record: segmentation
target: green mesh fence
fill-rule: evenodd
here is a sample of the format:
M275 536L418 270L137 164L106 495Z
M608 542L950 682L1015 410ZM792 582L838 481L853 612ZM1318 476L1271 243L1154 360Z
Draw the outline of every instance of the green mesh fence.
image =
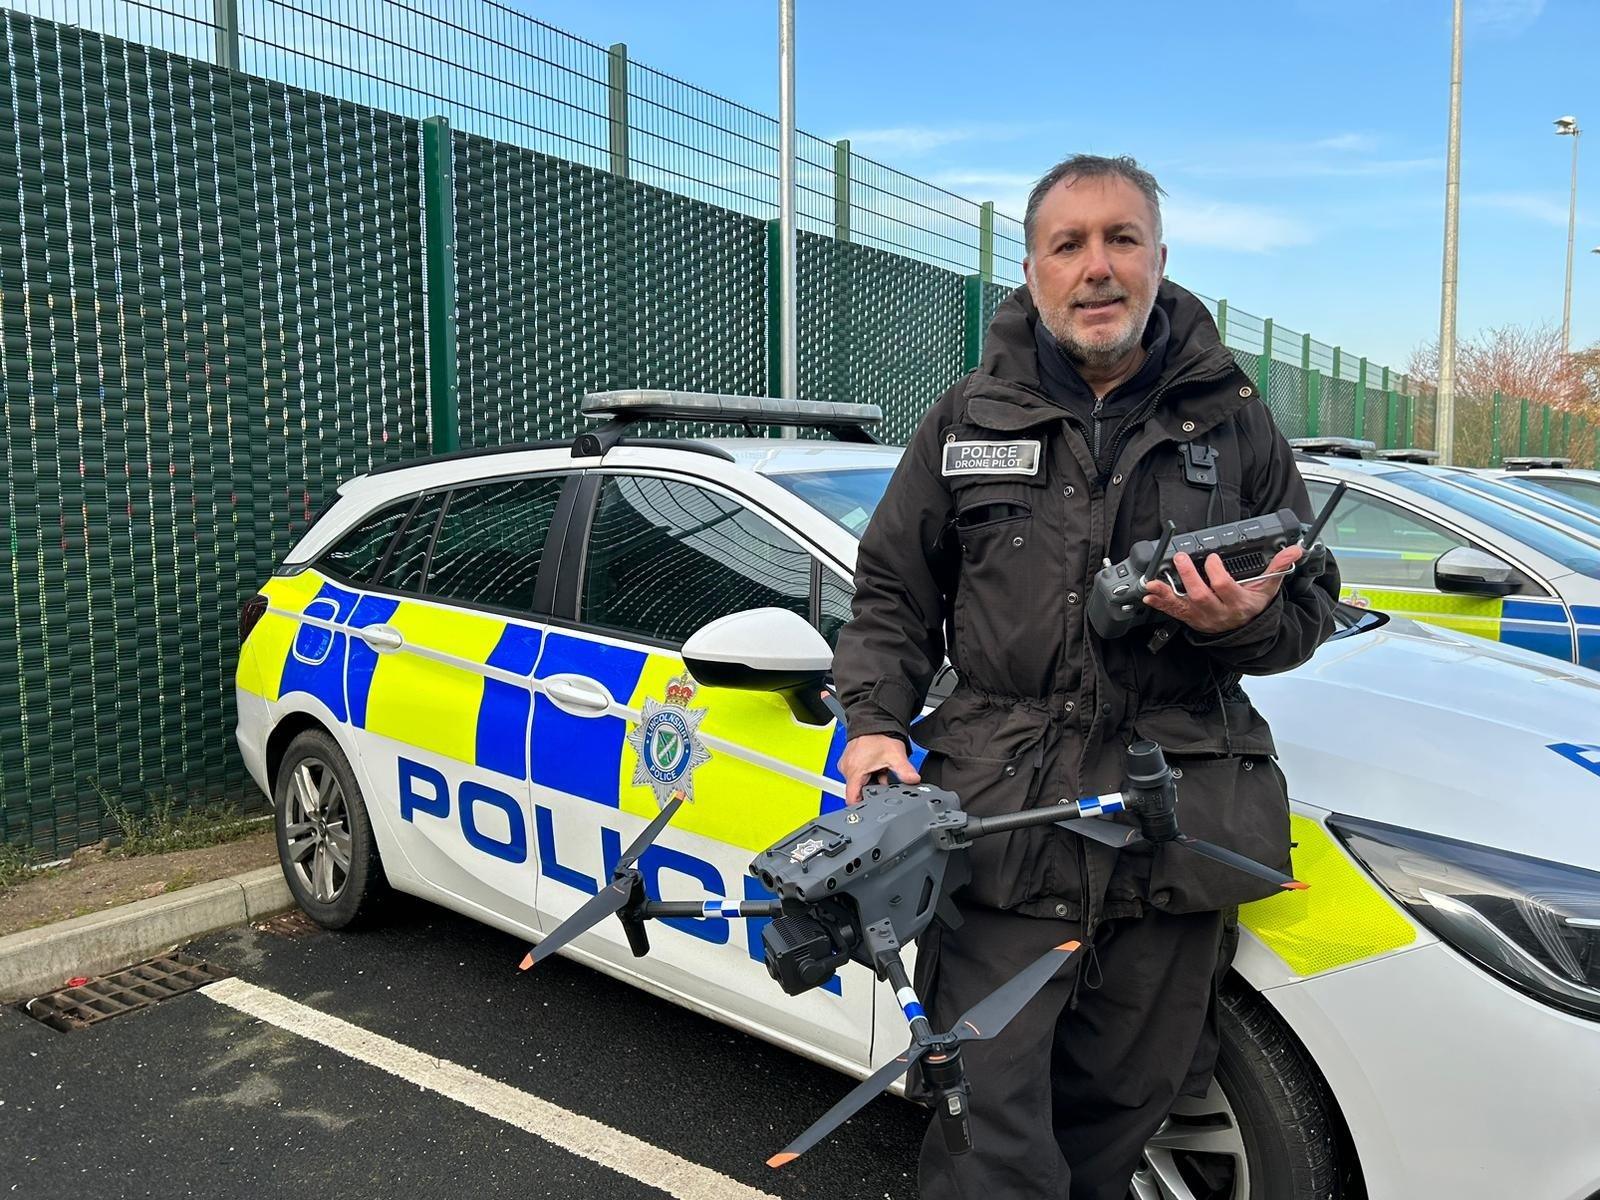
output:
M190 800L240 793L245 776L231 741L237 612L335 484L376 460L415 454L424 428L423 381L410 330L421 328L423 293L415 123L49 22L6 13L0 28L0 372L4 378L4 517L10 533L0 552L0 837L49 856L103 836L112 803L138 811L154 796Z
M579 427L576 402L587 391L634 386L754 394L772 390L774 121L491 3L386 4L373 22L365 0L241 5L240 73L202 61L220 50L206 0L75 5L99 33L9 12L0 19L0 456L0 646L0 839L53 856L106 832L108 805L249 795L232 741L236 613L336 484L372 465L428 451L422 115L452 119L458 398L463 446L566 437ZM800 139L799 371L802 396L882 404L887 440L904 440L928 405L960 374L971 344L1020 277L1021 227L1013 219L815 138ZM1283 432L1364 435L1383 445L1432 444L1438 415L1396 375L1209 299L1239 366L1260 383ZM1562 450L1593 466L1600 442L1588 425L1522 402L1461 401L1459 462ZM105 34L131 31L160 49Z

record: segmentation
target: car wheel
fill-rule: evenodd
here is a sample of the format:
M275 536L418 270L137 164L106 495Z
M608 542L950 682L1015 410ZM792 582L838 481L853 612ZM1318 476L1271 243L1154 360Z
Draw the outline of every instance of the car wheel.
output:
M1264 1000L1243 988L1225 987L1219 1009L1220 1048L1215 1076L1204 1099L1181 1099L1160 1131L1150 1140L1129 1192L1130 1200L1336 1200L1341 1194L1332 1099L1304 1051Z
M274 797L278 853L285 878L297 903L312 920L328 929L342 929L368 920L389 891L359 787L346 758L331 736L322 730L307 730L292 740L279 770Z

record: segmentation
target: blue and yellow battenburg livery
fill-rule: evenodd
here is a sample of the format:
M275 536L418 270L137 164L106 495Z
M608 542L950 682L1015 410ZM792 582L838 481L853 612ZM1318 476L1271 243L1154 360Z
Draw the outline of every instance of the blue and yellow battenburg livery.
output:
M301 691L321 702L337 720L408 746L533 785L537 789L650 818L679 791L687 798L673 826L753 854L818 814L844 805L838 762L845 740L842 728L802 725L770 694L696 686L677 655L463 609L356 592L308 570L272 579L263 590L270 604L240 656L239 686L271 703ZM1298 975L1323 972L1411 943L1415 930L1349 861L1318 821L1293 816L1296 875L1312 887L1245 907L1241 920ZM604 716L575 715L556 706L546 683L568 674L595 680L617 701ZM379 623L396 629L424 653L379 654L352 632ZM552 878L592 891L592 886L552 864ZM435 669L446 658L459 670Z

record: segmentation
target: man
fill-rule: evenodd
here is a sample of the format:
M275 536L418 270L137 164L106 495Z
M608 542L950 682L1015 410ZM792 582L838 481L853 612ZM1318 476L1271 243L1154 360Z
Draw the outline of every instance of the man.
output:
M958 793L966 811L986 815L1121 789L1126 745L1141 736L1161 743L1178 776L1182 828L1283 870L1290 864L1287 795L1268 728L1239 687L1240 676L1285 671L1305 661L1330 630L1338 577L1323 555L1284 576L1239 583L1211 556L1203 577L1186 555L1176 560L1184 594L1155 581L1146 600L1154 619L1121 639L1101 640L1085 620L1094 573L1172 520L1182 532L1288 507L1309 519L1309 495L1253 381L1236 366L1200 301L1165 280L1158 185L1133 159L1074 156L1046 173L1030 195L1025 222L1025 284L998 308L978 367L939 399L921 421L860 546L853 619L840 635L835 671L851 737L840 765L853 803L864 783L920 779L907 757L909 737L930 751L921 778ZM918 1173L926 1200L1123 1200L1143 1147L1183 1091L1203 1090L1212 1068L1223 911L1276 889L1175 845L1116 850L1050 825L975 842L972 882L956 896L963 923L933 926L918 947L918 986L938 1030L1049 947L1076 938L1084 948L999 1037L966 1047L974 1150L954 1157L930 1127ZM947 649L961 683L931 716L910 727ZM1293 569L1302 552L1289 546L1269 563L1268 574Z

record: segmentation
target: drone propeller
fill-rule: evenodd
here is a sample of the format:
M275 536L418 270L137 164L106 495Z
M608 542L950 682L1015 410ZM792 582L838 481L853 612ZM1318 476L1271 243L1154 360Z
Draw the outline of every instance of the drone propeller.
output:
M1203 856L1265 881L1273 883L1284 890L1307 890L1309 885L1296 879L1228 849L1181 833L1177 840L1191 850Z
M1215 844L1180 833L1175 840L1194 852L1257 878L1273 883L1284 890L1307 890L1308 885L1256 861ZM1087 817L1082 819L1059 821L1056 825L1118 849L1146 842L1138 830L1096 817Z
M1053 948L969 1009L943 1038L913 1042L906 1052L880 1067L785 1148L768 1160L769 1167L782 1167L821 1142L898 1079L928 1052L938 1052L948 1044L990 1039L998 1034L1054 976L1060 967L1081 944L1071 940Z
M682 803L682 795L673 798L627 848L614 867L612 881L587 901L571 916L531 949L519 966L520 970L526 970L550 957L577 937L610 916L620 912L628 903L632 894L634 879L632 870L637 860L666 826Z

